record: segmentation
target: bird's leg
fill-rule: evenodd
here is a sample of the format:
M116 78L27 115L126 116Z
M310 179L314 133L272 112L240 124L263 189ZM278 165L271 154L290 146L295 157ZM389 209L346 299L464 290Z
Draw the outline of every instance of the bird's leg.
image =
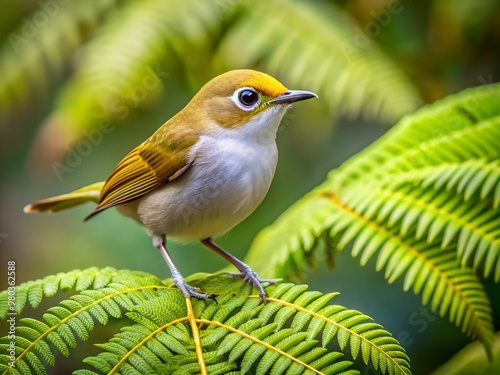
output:
M155 246L159 250L167 264L171 272L174 281L176 285L182 292L187 299L192 297L200 299L213 299L215 300L214 296L198 292L199 289L188 285L186 281L177 268L173 262L168 251L166 247L166 242L165 237L155 237L153 238L153 242Z
M260 279L255 271L249 266L221 248L210 238L205 239L200 241L204 246L213 251L224 258L236 267L240 272L239 274L230 274L234 276L242 277L246 283L256 287L259 291L259 295L262 299L265 304L266 302L266 294L262 285L262 283L266 283L269 285L273 285L275 281L273 280L264 280Z

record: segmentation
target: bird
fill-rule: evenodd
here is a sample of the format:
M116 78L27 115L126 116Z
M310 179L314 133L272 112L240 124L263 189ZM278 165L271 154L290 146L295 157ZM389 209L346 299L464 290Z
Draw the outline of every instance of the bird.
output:
M261 301L266 302L264 286L271 285L275 281L261 279L251 267L216 244L213 239L227 232L246 218L261 204L269 189L276 170L278 157L276 134L282 119L292 103L318 97L314 92L299 90L289 90L276 79L265 73L248 69L240 69L226 72L212 79L201 88L184 108L166 122L145 141L128 153L117 165L105 181L92 184L64 194L34 202L24 207L24 212L56 212L88 202L97 203L97 207L86 217L85 221L113 206L124 216L132 219L144 227L169 267L174 283L186 298L208 299L214 297L188 284L174 263L167 247L167 239L183 243L199 241L206 247L224 258L238 269L239 273L233 273L258 290Z

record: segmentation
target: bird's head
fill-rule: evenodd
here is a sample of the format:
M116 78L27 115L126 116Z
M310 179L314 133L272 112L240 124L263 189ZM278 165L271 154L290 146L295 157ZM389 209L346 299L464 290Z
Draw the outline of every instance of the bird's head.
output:
M192 114L196 113L196 122L209 126L215 125L222 128L231 129L239 133L243 131L255 134L262 131L276 130L286 110L292 103L316 97L318 96L310 91L290 90L274 78L264 73L252 70L232 70L216 77L203 86L185 109Z

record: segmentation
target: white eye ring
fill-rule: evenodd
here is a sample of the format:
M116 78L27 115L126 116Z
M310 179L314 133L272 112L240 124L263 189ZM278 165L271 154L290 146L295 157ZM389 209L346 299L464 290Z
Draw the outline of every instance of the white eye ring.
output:
M254 88L250 87L243 87L236 90L230 98L237 107L245 111L251 111L255 109L260 103L260 97L258 93Z

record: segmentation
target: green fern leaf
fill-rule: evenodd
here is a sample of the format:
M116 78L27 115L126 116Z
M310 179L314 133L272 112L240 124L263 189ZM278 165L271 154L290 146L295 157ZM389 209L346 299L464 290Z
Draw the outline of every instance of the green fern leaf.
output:
M37 307L40 302L40 290L43 290L44 296L52 296L60 289L67 290L92 286L90 280L101 289L94 290L82 290L77 294L48 309L43 315L44 322L29 318L19 319L15 337L16 351L16 357L14 361L9 358L2 363L8 373L15 373L19 368L22 374L39 373L46 373L44 362L51 367L55 364L55 353L60 353L65 356L69 356L71 352L69 348L77 348L78 340L88 340L95 325L94 320L104 324L108 321L109 317L120 318L122 314L120 305L134 308L131 296L141 296L135 300L141 303L151 298L156 298L159 294L141 293L145 291L157 290L162 287L166 288L159 279L155 279L150 275L126 271L118 271L108 268L102 269L93 268L83 271L78 270L19 285L19 290L28 292L35 290L38 297L29 301ZM92 279L87 277L83 284L78 284L79 277L84 275L93 275ZM13 361L15 367L5 365ZM1 295L3 299L7 296L4 291ZM141 360L135 364L140 367ZM0 339L7 342L7 337Z
M138 276L144 278L147 274L139 272L133 272L124 270L118 273L116 269L108 267L101 269L93 267L85 270L76 270L66 273L61 273L57 275L51 275L41 280L27 282L16 286L16 303L15 312L18 314L22 313L27 302L34 308L38 307L43 298L52 297L60 291L68 291L70 290L83 291L92 287L97 288L106 286L105 280L115 288L121 288L120 284L111 284L115 281L126 280L130 283ZM0 291L0 318L5 318L8 311L8 290ZM131 296L120 296L117 297L116 302L124 307L130 307L132 303ZM91 302L91 298L84 295L76 295L74 300L83 304ZM156 280L155 283L159 284L162 281ZM152 278L149 282L154 282Z
M262 305L259 296L248 295L249 287L242 281L226 275L204 275L195 277L190 283L213 287L209 292L219 289L218 305L211 301L193 301L194 307L180 293L148 275L136 274L129 271L112 271L112 277L103 277L99 289L74 290L78 284L78 275L86 275L88 271L73 271L51 278L35 281L42 289L46 282L51 286L48 290L51 294L63 286L73 289L73 296L46 310L43 321L27 318L19 319L16 335L16 350L15 367L8 366L11 360L8 356L0 355L0 368L4 374L47 374L46 368L55 365L58 354L71 355L71 348L78 347L80 340L91 340L96 321L116 314L118 296L138 296L126 315L135 323L125 326L106 343L97 346L103 351L97 356L87 358L83 361L96 369L98 373L117 372L139 374L168 373L191 373L195 372L225 374L248 370L253 373L279 374L288 373L356 374L348 357L354 358L362 352L363 361L379 367L386 374L409 374L408 359L401 348L389 333L360 313L328 303L336 294L325 295L309 290L303 285L280 284L268 289L269 295L268 304ZM338 342L349 340L344 355L324 347L336 337ZM7 348L9 340L5 337L0 339L0 348ZM80 369L75 374L96 374L88 369ZM108 273L109 269L102 270L92 269L95 274ZM224 285L231 285L229 294L223 293ZM32 288L34 283L25 283L21 288ZM101 308L98 313L90 311L97 306ZM118 320L128 324L120 314ZM384 367L377 365L383 362L389 364ZM60 283L63 279L71 282ZM87 281L83 285L92 285Z
M404 288L422 294L422 302L449 318L468 335L481 340L490 355L493 330L490 302L475 272L481 272L485 278L493 274L496 282L500 281L500 210L498 205L500 188L500 84L495 84L467 90L426 107L405 118L382 138L329 174L326 181L291 207L272 225L261 232L255 239L246 260L265 277L278 277L288 275L304 268L310 259L323 247L328 255L332 242L338 251L352 243L352 254L360 258L361 265L365 265L373 256L377 256L376 270L385 270L385 276L390 284L404 275ZM339 333L343 347L347 344L346 333ZM324 328L319 322L312 329Z

